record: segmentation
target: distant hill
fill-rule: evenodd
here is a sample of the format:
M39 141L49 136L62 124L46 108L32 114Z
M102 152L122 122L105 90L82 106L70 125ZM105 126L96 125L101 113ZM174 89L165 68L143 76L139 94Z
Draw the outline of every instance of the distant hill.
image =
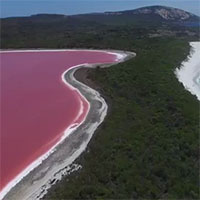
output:
M132 40L147 37L169 37L173 36L178 37L183 37L188 39L195 40L199 38L199 27L200 17L185 11L179 9L162 6L150 6L133 10L113 12L95 13L84 14L67 16L68 15L48 14L39 14L26 17L13 17L1 19L1 48L36 48L41 47L48 48L64 48L83 47L87 43L89 47L93 46L93 42L97 39L101 40L106 37L111 42L110 38L119 34L122 40L128 33ZM97 47L100 48L101 44Z
M159 20L180 21L192 21L199 20L199 17L193 14L180 9L170 7L162 6L149 6L147 7L143 7L138 9L125 11L117 12L106 12L103 14L108 15L128 15L133 17L138 15L142 16L153 17L158 17L161 19Z
M183 25L186 23L194 23L199 25L200 19L200 17L193 14L180 9L170 7L162 6L147 6L149 7L144 7L132 10L121 11L111 12L97 13L78 15L77 15L73 17L78 17L86 20L95 21L99 23L109 24L124 25L130 24L137 25L143 24L150 25L160 25L164 23L165 24L176 24Z

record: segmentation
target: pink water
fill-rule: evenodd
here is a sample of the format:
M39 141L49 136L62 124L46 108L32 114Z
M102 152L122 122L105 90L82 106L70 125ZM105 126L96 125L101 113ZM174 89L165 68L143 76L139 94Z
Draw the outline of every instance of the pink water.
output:
M61 81L61 76L64 71L73 66L84 63L106 63L115 61L116 56L105 52L77 51L62 51L60 52L18 52L0 53L1 65L1 139L0 148L1 152L0 165L0 191L24 169L40 156L46 152L61 139L64 130L72 124L76 122L80 123L84 118L88 109L88 104L79 94L76 90L72 90ZM84 106L84 113L77 119L76 119L80 109L81 100Z

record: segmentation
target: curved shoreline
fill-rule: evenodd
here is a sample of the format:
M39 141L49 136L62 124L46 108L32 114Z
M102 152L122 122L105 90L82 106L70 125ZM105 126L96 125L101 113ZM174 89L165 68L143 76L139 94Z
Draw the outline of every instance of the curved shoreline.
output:
M39 199L43 197L47 192L51 185L55 183L62 178L63 175L69 174L71 170L73 171L81 168L75 164L72 164L77 157L85 150L89 142L95 131L104 119L107 113L107 105L105 101L98 92L80 82L74 78L74 74L78 69L83 68L94 68L97 66L104 67L108 67L117 64L135 56L135 54L130 52L118 51L106 50L106 53L115 54L118 60L114 63L102 64L83 64L74 66L67 70L62 74L62 79L67 85L73 89L77 90L82 97L88 102L89 106L89 110L85 118L78 126L74 127L74 124L65 131L65 133L59 142L50 149L45 155L41 156L40 161L36 160L37 164L26 167L29 168L17 182L15 182L3 199ZM97 50L88 50L91 51L99 51ZM69 138L66 142L65 138ZM105 50L98 50L104 52ZM50 51L48 50L42 50L43 51ZM57 50L60 51L66 51L64 50ZM35 50L37 52L41 50L39 50ZM57 51L55 50L49 50L52 51ZM8 51L11 52L16 52L14 51ZM34 52L30 50L29 52Z

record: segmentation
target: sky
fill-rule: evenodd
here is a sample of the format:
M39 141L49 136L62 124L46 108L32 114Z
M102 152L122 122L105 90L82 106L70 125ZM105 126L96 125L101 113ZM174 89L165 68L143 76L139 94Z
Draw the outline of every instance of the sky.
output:
M34 14L42 13L57 14L64 14L68 15L88 13L95 12L116 11L127 10L133 9L145 6L156 5L162 5L174 7L182 9L193 13L200 16L200 0L0 0L0 17L2 18L14 16L28 16Z

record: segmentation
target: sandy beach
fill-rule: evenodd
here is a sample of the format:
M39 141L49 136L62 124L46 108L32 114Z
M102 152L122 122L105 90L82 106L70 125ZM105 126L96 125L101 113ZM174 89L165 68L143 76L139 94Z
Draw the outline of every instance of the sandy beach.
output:
M186 90L187 90L192 94L196 96L199 101L200 101L200 61L199 57L200 53L200 43L199 41L197 42L190 42L191 49L190 54L185 61L183 61L180 68L176 68L175 73L179 81L182 83Z
M107 113L108 107L105 101L98 92L75 79L74 74L76 71L82 68L95 68L96 66L107 67L111 66L117 63L122 62L134 56L134 53L127 52L106 50L106 52L117 55L117 62L112 64L83 64L75 66L66 71L62 75L62 79L64 83L71 87L79 92L82 97L86 99L89 105L89 110L86 117L82 123L78 125L78 126L74 124L66 130L61 140L48 151L43 157L38 159L21 174L20 173L20 177L17 177L12 186L11 184L9 190L4 193L2 197L4 199L14 199L18 200L29 199L39 199L43 197L47 192L49 188L63 177L63 176L68 174L81 168L81 167L74 162L86 148L96 129L101 124L105 117Z

